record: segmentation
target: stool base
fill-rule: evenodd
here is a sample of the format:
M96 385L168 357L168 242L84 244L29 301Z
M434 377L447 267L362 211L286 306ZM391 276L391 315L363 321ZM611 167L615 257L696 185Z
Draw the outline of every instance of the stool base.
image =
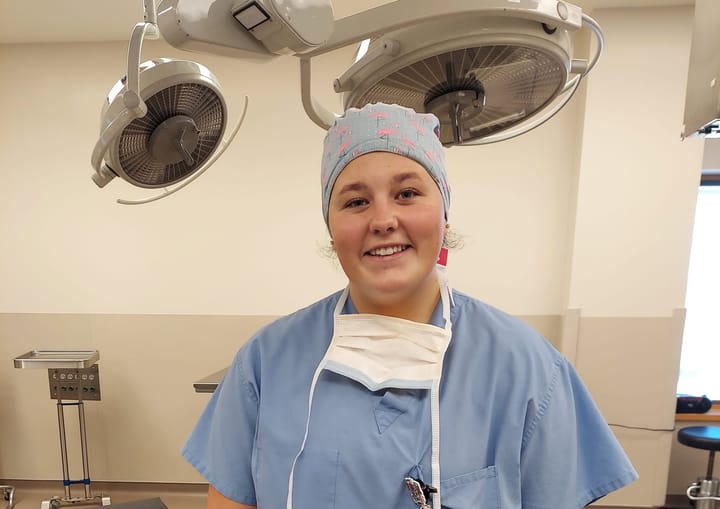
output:
M691 485L686 492L689 499L694 505L695 509L716 509L720 508L720 480L716 478L701 478Z
M14 503L14 494L15 490L14 486L8 485L0 485L0 489L2 489L4 499L8 502L5 509L13 509Z

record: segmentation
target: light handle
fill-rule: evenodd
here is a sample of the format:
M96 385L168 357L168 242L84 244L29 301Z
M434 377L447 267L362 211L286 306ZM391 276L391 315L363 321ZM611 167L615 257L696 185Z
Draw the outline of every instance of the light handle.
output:
M103 129L91 155L91 164L96 173L92 175L92 179L100 188L105 185L116 175L102 162L111 142L116 138L121 135L123 130L134 120L145 116L147 112L147 107L140 95L139 77L140 57L143 39L147 31L157 33L157 28L153 23L142 22L135 25L132 32L128 52L128 68L123 96L124 109Z

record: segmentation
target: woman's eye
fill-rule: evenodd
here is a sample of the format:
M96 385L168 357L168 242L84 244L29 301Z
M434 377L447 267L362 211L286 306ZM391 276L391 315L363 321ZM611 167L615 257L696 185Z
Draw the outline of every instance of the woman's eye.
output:
M364 199L360 198L356 198L349 201L345 204L345 208L353 208L361 206L366 204L368 202Z
M416 190L412 189L408 189L401 191L397 196L401 199L410 199L418 195L419 194Z

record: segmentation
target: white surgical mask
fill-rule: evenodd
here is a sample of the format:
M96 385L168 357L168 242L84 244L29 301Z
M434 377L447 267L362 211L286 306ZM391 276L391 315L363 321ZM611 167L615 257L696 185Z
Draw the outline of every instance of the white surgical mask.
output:
M431 416L432 432L431 457L432 485L438 490L433 495L433 507L440 508L440 477L439 454L440 445L439 400L439 389L444 355L449 345L451 337L450 305L451 291L444 273L444 267L436 266L445 323L444 328L388 316L368 314L341 314L348 295L347 287L339 299L334 312L334 334L326 353L316 369L311 385L309 399L309 408L304 439L293 462L289 480L287 509L292 509L294 468L304 449L309 430L310 417L315 386L322 370L327 369L363 384L372 392L383 388L426 389L431 390Z

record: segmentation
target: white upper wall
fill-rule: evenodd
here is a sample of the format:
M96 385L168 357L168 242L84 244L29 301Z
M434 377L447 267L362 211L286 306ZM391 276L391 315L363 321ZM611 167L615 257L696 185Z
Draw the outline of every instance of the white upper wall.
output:
M218 75L235 119L245 94L250 96L250 109L237 137L222 157L200 179L173 196L144 206L122 206L114 202L116 197L135 198L152 194L117 179L101 190L90 181L90 154L98 136L100 108L109 89L126 70L126 43L1 45L0 58L4 78L0 83L0 141L0 230L5 248L0 253L0 312L224 314L285 314L344 286L345 279L337 263L321 253L329 240L320 214L319 160L324 132L306 117L299 99L298 61L291 56L260 63L176 51L159 40L144 43L143 58L169 56L200 61ZM448 151L448 167L453 193L450 223L465 239L465 247L451 254L449 272L454 286L515 314L563 314L568 307L609 315L668 315L683 304L700 140L679 140L692 12L691 7L597 10L606 34L606 52L587 81L587 105L582 91L554 118L536 130L509 141L479 147L454 147ZM314 89L318 100L339 112L340 101L329 84L351 61L352 47L315 59Z
M249 113L234 142L210 170L197 181L171 197L143 206L116 205L115 198L138 198L153 194L116 179L101 190L91 182L90 155L98 136L101 105L110 88L127 69L125 43L6 45L0 47L0 66L8 71L0 83L0 107L2 111L0 163L0 227L4 248L0 252L0 312L187 314L285 314L344 286L345 279L337 263L320 253L329 241L320 212L319 161L324 131L312 123L303 112L299 95L298 60L286 56L265 64L180 52L157 40L143 46L143 59L168 55L201 62L216 73L236 117L244 94L250 95ZM465 237L465 247L451 254L449 271L455 286L516 314L557 314L562 312L567 262L569 208L580 127L581 100L576 96L573 103L541 128L511 141L480 147L449 149L448 164L453 194L450 224ZM313 84L319 101L338 111L341 105L329 84L350 62L352 48L319 58Z
M680 139L694 10L686 7L648 9L597 10L596 18L604 29L606 41L605 55L588 82L581 164L569 299L569 308L582 308L585 313L602 316L669 316L673 309L684 307L691 234L702 159L703 141L697 138Z

